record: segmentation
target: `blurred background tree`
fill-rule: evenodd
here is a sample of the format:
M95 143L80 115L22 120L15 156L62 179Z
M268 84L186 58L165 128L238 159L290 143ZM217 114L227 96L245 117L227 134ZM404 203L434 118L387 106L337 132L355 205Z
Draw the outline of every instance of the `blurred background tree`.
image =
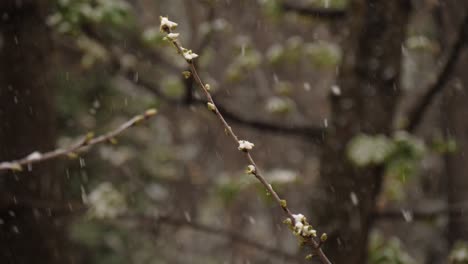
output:
M467 130L465 97L467 81L462 72L467 63L468 5L456 0L411 0L385 1L363 0L243 0L235 1L187 0L21 0L1 2L0 69L0 160L6 161L69 145L77 138L92 131L98 134L114 129L134 115L154 106L160 110L157 117L127 131L120 137L82 153L1 174L0 242L2 263L282 263L303 262L309 250L300 248L283 221L284 217L267 194L252 177L244 174L245 163L205 104L202 94L190 76L185 76L186 64L164 40L159 28L159 16L163 15L178 23L181 42L201 56L195 61L204 79L209 83L218 108L241 136L255 143L254 154L269 181L287 199L289 208L307 215L317 231L329 233L323 249L334 263L468 263L467 233L465 212L468 179L465 175Z

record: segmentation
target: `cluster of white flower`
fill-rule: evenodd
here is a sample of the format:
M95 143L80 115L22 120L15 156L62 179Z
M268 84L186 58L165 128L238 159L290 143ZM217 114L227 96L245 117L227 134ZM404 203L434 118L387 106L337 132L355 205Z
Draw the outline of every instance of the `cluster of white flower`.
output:
M178 26L178 24L174 22L169 20L168 17L166 17L160 16L160 30L163 32L170 33L170 31Z
M110 182L104 182L97 186L84 200L90 207L90 211L89 212L92 217L101 218L114 218L122 214L127 210L127 207L124 196L116 190Z
M183 55L186 60L190 61L198 57L198 54L195 53L190 50L183 48L182 49Z
M256 146L252 143L248 141L244 140L239 140L238 142L239 144L238 149L242 151L247 151L253 149L254 146Z
M168 35L167 33L167 38L174 41L175 40L179 37L179 33L169 33Z
M173 33L171 30L176 28L179 25L175 22L171 21L166 17L161 16L160 19L160 31L166 33L166 39L174 43L176 41L180 34L178 33ZM180 47L183 56L187 61L191 61L199 56L191 50Z
M294 225L293 230L294 234L299 235L297 236L309 237L311 236L316 237L317 233L315 229L308 223L305 216L301 214L293 214L294 221Z

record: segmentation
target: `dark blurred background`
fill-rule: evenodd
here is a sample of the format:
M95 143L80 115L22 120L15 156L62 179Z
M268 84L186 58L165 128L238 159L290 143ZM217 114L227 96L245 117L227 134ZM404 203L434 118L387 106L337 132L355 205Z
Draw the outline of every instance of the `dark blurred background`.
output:
M240 137L255 143L253 153L266 177L295 213L303 213L318 231L329 235L323 248L333 263L361 264L468 263L468 158L465 154L468 147L468 74L468 0L73 0L1 0L0 5L0 163L68 146L91 131L98 135L114 129L133 116L155 106L160 114L124 132L115 142L97 145L85 152L28 166L21 171L0 172L0 264L101 263L304 263L309 250L298 246L297 239L283 223L285 216L258 182L244 172L247 164L214 115L206 109L205 98L192 78L181 74L189 68L159 30L160 15L178 23L181 44L200 55L195 61L203 80L209 83L217 106Z

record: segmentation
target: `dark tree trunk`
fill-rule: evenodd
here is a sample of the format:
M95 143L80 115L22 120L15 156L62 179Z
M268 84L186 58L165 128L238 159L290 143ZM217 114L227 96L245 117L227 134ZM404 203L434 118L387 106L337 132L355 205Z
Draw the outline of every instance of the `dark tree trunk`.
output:
M447 169L448 191L448 206L452 209L449 215L449 224L448 231L449 243L452 244L458 240L468 241L468 215L465 209L459 206L465 204L468 199L468 156L466 152L468 149L468 124L467 120L468 114L468 79L466 75L459 75L458 83L452 83L446 99L445 106L446 128L449 138L454 139L457 144L457 151L447 155ZM468 55L465 51L464 60L468 60ZM461 74L461 66L459 71Z
M449 213L448 236L449 243L450 245L459 240L468 241L468 216L463 206L468 199L468 156L466 152L468 148L468 75L466 75L466 67L463 67L468 60L468 29L465 25L459 26L467 15L468 3L463 3L456 1L448 1L442 8L442 14L444 19L441 32L443 32L442 39L456 40L460 36L457 31L464 26L464 37L462 36L464 42L458 62L454 76L451 76L451 81L445 94L443 106L443 124L448 137L455 140L457 144L457 151L453 153L449 153L446 158L447 184L447 197L448 207L453 209ZM451 47L451 43L443 46Z
M37 150L48 150L53 148L55 139L53 97L53 91L48 79L51 59L51 45L45 21L45 9L48 1L36 0L17 1L13 0L1 0L0 5L0 156L1 161L19 158ZM63 227L60 222L48 208L35 207L41 200L56 201L61 197L62 185L50 163L29 168L24 168L23 172L0 173L0 222L0 263L10 264L55 263L70 263L61 257L65 255L63 243Z
M401 46L404 41L410 6L409 1L399 0L392 1L354 0L350 6L348 41L344 43L345 55L338 80L338 84L341 89L341 95L332 98L332 120L330 131L325 140L325 145L321 159L321 180L328 199L322 204L319 223L321 231L328 231L331 235L325 250L334 263L361 264L366 263L368 234L373 223L372 214L375 204L376 197L380 190L382 178L381 168L358 169L348 162L345 149L350 140L360 133L373 134L390 134L396 106L400 91L399 85L401 65ZM357 199L357 203L353 203L351 196Z

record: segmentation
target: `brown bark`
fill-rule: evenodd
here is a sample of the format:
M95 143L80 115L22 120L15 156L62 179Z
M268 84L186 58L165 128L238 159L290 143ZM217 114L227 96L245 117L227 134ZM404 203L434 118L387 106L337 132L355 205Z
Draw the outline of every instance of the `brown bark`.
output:
M455 140L457 144L457 151L448 155L447 160L448 202L449 206L454 206L458 209L450 211L449 215L448 238L451 245L458 240L468 241L468 216L463 208L458 206L465 203L468 199L468 179L467 175L468 167L468 157L465 152L468 148L468 124L467 120L468 112L468 106L466 103L468 99L468 77L460 75L459 83L453 84L446 98L445 107L446 129L450 138ZM464 55L466 61L468 58L466 51Z
M2 17L0 25L0 160L10 160L24 156L36 150L47 150L53 148L55 139L53 99L49 78L51 44L45 24L45 8L48 1L23 1L5 0L0 2L0 13ZM24 168L24 172L10 173L0 175L0 191L7 201L2 201L0 211L0 263L65 263L63 245L63 227L51 211L44 208L35 208L30 205L15 201L34 200L39 199L56 201L61 197L62 185L56 176L53 168L49 162L48 164L34 166L31 170Z
M456 141L457 145L457 151L446 156L447 198L448 206L456 209L449 211L448 236L449 244L452 245L459 240L468 241L468 217L463 206L459 206L465 204L468 199L468 179L467 175L468 167L468 157L465 152L468 148L468 124L467 120L468 112L468 77L465 72L467 67L463 67L468 60L468 50L466 41L468 40L468 30L462 28L458 25L466 22L468 3L461 3L457 1L448 1L442 8L442 14L444 19L441 32L443 32L442 39L456 39L459 33L465 34L459 36L463 37L463 41L457 64L455 66L455 75L447 77L452 81L448 84L443 103L443 124L448 137ZM460 28L465 31L456 32ZM450 43L444 46L450 47Z
M347 161L346 148L349 141L359 133L374 134L390 134L400 89L399 85L401 65L401 46L404 41L410 6L409 1L400 0L393 1L356 0L351 2L348 22L349 30L348 40L344 45L345 55L338 79L338 84L341 89L341 96L331 98L332 118L330 133L326 136L321 162L321 179L327 200L320 209L320 230L329 232L331 236L326 245L325 251L332 259L333 263L366 264L368 235L373 222L372 215L376 197L380 190L382 169L378 168L358 169ZM358 204L353 204L351 196L356 196Z

